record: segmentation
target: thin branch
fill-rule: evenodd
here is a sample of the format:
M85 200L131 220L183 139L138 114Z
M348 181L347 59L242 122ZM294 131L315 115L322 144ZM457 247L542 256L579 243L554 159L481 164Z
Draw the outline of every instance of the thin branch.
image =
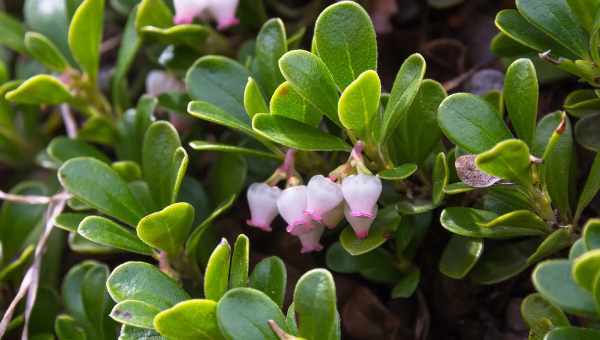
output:
M100 53L103 54L117 47L121 42L121 34L118 34L103 41L100 48Z
M66 200L72 197L67 192L62 192L53 196L24 195L16 195L4 192L0 190L0 200L8 201L12 202L33 205L43 205L48 204L52 201L59 200Z
M67 104L64 104L60 105L60 110L63 121L65 128L66 131L69 138L76 138L77 134L77 125L75 120L71 112L70 108Z

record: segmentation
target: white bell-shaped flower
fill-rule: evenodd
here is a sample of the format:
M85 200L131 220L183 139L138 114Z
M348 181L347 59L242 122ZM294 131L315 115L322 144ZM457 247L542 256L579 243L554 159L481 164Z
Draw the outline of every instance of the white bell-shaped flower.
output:
M307 186L307 204L305 213L313 219L313 220L321 222L325 214L334 209L344 200L340 185L321 175L316 175L311 178Z
M350 214L355 217L367 217L372 218L375 216L372 213L382 191L382 184L380 179L376 176L361 174L349 176L343 179L342 186L343 197L350 209Z
M310 252L319 251L323 249L323 247L320 243L320 239L324 231L324 226L315 226L314 228L307 232L297 235L302 245L301 253L306 253Z
M344 208L345 204L342 200L338 206L333 209L330 210L324 214L323 215L322 221L321 223L326 227L330 229L333 229L343 220L344 216Z
M211 4L212 0L174 0L175 13L174 22L176 25L183 24L191 24L194 18L202 15L202 14Z
M256 227L265 231L271 231L271 224L278 214L277 201L282 192L280 188L274 186L270 186L265 183L252 183L247 190L247 198L251 215L251 219L247 221L247 224L251 226Z
M217 27L220 31L236 25L240 22L235 16L238 5L239 0L210 0L211 3L209 7L210 14L217 20Z
M347 204L344 210L344 214L346 219L353 229L357 238L359 239L363 239L367 237L369 233L369 230L377 214L378 208L376 204L370 214L373 217L363 216L354 216L351 211Z
M309 217L304 214L304 210L306 209L307 195L307 187L304 185L288 187L284 190L277 201L277 205L279 212L282 217L288 224L287 231L292 234L295 235L306 232L315 227Z

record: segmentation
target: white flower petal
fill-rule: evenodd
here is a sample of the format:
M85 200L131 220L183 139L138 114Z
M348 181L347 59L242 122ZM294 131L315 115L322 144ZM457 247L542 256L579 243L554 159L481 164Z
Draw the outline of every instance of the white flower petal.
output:
M302 246L301 253L306 253L310 252L319 251L323 249L323 247L320 243L320 239L324 231L324 226L317 226L310 231L296 236L300 239Z
M247 221L247 224L267 231L271 230L270 225L277 215L278 214L277 201L281 194L281 189L267 185L266 183L254 183L247 189L247 197L251 215L251 219Z
M382 191L382 184L380 179L376 176L361 174L356 175L352 175L345 178L342 183L342 191L345 200L350 209L350 213L355 217L373 217L372 212L377 203Z
M344 210L344 214L346 219L353 229L357 238L362 239L367 237L370 229L375 218L377 214L378 208L376 204L371 212L372 217L360 216L354 216L351 211L349 207L346 205Z
M323 216L328 212L336 208L343 200L343 196L340 185L321 175L317 175L312 177L307 186L307 202L306 213L313 219L317 221L322 221Z

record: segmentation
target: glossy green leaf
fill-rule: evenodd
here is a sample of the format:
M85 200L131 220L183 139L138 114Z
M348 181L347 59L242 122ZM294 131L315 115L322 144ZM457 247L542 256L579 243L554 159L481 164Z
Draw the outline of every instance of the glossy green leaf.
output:
M295 91L319 111L320 114L326 116L335 123L339 124L337 109L337 105L339 97L333 77L322 60L318 57L304 50L295 50L286 53L279 59L279 68L284 77Z
M416 172L417 168L418 168L416 164L404 164L395 168L383 170L378 173L377 176L385 180L401 180L405 179L409 177Z
M510 132L494 108L483 99L475 95L464 93L459 93L447 97L441 104L438 111L438 121L443 132L454 144L471 153L477 154L489 150L501 141L512 137Z
M588 251L584 241L584 238L579 239L573 243L569 252L569 257L568 257L570 261L573 261L584 253Z
M570 323L564 312L547 300L543 298L543 296L538 293L528 295L522 302L521 307L521 314L525 322L532 328L534 327L535 323L544 318L550 320L554 326L560 327L561 326L569 326Z
M91 241L99 244L140 254L150 256L154 255L152 249L145 244L131 231L106 218L98 216L89 216L82 220L79 225L77 230L78 234Z
M284 262L279 257L271 256L260 261L254 268L249 280L249 286L263 292L269 297L281 308L283 305L285 296L287 280L287 272Z
M140 220L136 228L138 237L147 244L155 248L161 249L171 256L175 257L183 251L184 244L191 229L194 218L194 208L189 204L184 202L180 202L169 205L162 210L146 216Z
M522 228L531 228L538 229L542 231L548 231L548 226L545 221L538 216L532 212L528 210L516 210L503 214L491 220L486 222L481 222L477 224L483 227L490 228L494 228L500 226L506 225L511 226Z
M189 295L173 280L154 266L143 262L127 262L115 268L108 278L106 285L112 299L117 302L121 302L127 300L134 300L141 301L154 306L162 310L169 308L182 301L190 299Z
M553 232L544 239L535 252L528 259L528 263L532 264L541 260L561 250L569 247L572 242L570 233L567 229L563 228L557 230Z
M573 339L582 340L594 340L600 338L600 331L593 329L588 328L568 327L560 327L550 331L545 337L544 340L569 340Z
M71 232L77 232L77 229L80 223L84 218L88 216L88 214L80 213L62 213L56 217L54 221L55 225L56 226L66 231Z
M160 334L170 339L187 340L216 340L223 339L217 321L217 303L211 300L199 299L194 299L178 303L178 304L172 307L159 313L154 320L154 326Z
M401 214L406 215L416 215L424 213L431 211L437 207L431 202L426 200L420 200L418 199L413 201L401 201L396 204L396 208Z
M319 48L318 54L332 74L339 88L343 90L362 73L368 70L377 70L377 44L374 27L368 14L359 4L349 1L343 1L327 7L318 17L315 26L315 41Z
M53 43L42 34L35 32L27 32L24 39L27 51L30 55L49 69L58 72L62 72L69 66L67 60Z
M85 274L81 283L81 298L87 318L94 328L98 338L110 339L112 335L110 332L114 332L114 327L107 327L107 323L112 324L113 322L108 318L108 314L112 306L112 302L106 290L106 282L109 272L107 265L97 265L90 268ZM90 337L96 337L92 333Z
M67 36L69 23L73 14L80 2L76 1L37 0L24 0L23 12L26 25L29 29L43 34L51 40L62 52L65 56L70 55ZM43 7L44 11L39 10Z
M184 45L187 47L198 51L202 51L211 34L211 30L205 26L194 24L182 24L166 28L161 28L153 26L144 26L139 31L145 41L155 41L165 45Z
M265 113L269 112L267 105L259 87L255 80L251 77L249 77L244 92L244 107L250 118L252 118L255 114L260 113Z
M248 277L250 256L249 249L249 240L247 236L239 234L234 245L234 249L232 254L229 284L230 288L244 287L248 285Z
M504 96L506 103L508 114L517 136L529 146L532 145L535 132L538 108L538 94L539 90L535 67L530 59L519 59L511 64L507 70L504 85Z
M544 52L550 50L552 54L561 57L572 59L578 58L578 54L573 52L568 48L563 46L547 35L537 27L532 25L516 10L511 9L501 11L496 15L495 24L501 31L514 40L539 52Z
M242 132L250 136L255 137L256 133L252 130L247 116L244 118L228 113L216 106L207 102L199 101L192 101L188 106L188 111L192 116L234 129Z
M574 281L579 285L590 292L592 292L594 288L594 283L600 272L600 250L595 249L587 252L583 254L573 261L573 266L572 273Z
M192 99L207 102L219 108L234 120L241 123L246 126L250 126L250 121L244 107L244 91L247 80L250 75L244 67L233 60L219 56L206 56L199 59L191 66L186 75L185 80L187 90ZM189 111L196 111L190 107Z
M338 137L324 132L319 129L282 116L266 114L257 114L253 120L253 129L265 137L283 145L300 150L313 151L349 151L351 147Z
M368 70L351 79L357 78L347 85L340 98L338 104L338 108L339 118L343 126L350 131L355 137L364 139L368 138L367 134L368 130L372 125L374 118L378 111L381 93L381 83L376 71Z
M108 215L116 218L132 226L136 226L138 222L145 214L145 210L135 198L129 189L126 182L113 170L107 165L98 160L91 158L82 157L69 160L59 169L58 177L62 185L72 194L78 199L82 201L86 204Z
M535 53L535 50L518 42L508 35L500 31L491 41L490 49L494 54L500 57L511 58L521 57L525 54L530 53Z
M482 239L465 237L458 235L452 235L442 254L439 264L439 270L445 275L454 279L462 279L468 274L475 265L483 253L484 247L484 243Z
M204 280L204 294L206 298L215 301L219 301L228 290L231 255L231 248L226 239L222 239L220 244L216 247L210 257L206 268Z
M590 316L595 317L596 313L596 308L594 300L591 294L578 285L573 279L571 275L571 263L567 260L550 260L542 263L537 266L532 275L532 281L537 291L545 298L566 312L582 316Z
M274 18L265 22L257 36L255 48L256 54L252 61L251 70L258 83L269 99L275 90L284 80L279 68L278 61L288 51L286 34L284 24L282 20L278 18ZM268 111L263 111L260 113L265 113Z
M94 84L96 80L99 66L100 56L100 46L102 41L103 29L104 0L84 0L79 6L74 14L69 27L68 42L73 56L85 72L90 77L90 81Z
M302 276L297 282L294 293L294 306L299 325L299 336L309 339L331 339L331 330L335 325L335 321L337 313L336 308L336 299L335 284L332 275L327 271L323 269L313 269Z
M125 324L121 329L119 336L119 340L167 340L167 338L163 337L158 333L154 330L145 329L131 326Z
M37 75L28 79L17 88L5 94L6 99L10 101L22 104L30 104L37 105L42 104L55 105L71 101L74 98L65 85L56 78L48 75Z
M350 226L345 228L340 235L340 243L347 252L354 256L365 254L377 248L387 241L398 227L402 219L401 215L395 210L393 206L389 206L380 210L373 224L369 230L369 234L366 238L362 239L357 238L356 234Z
M193 255L198 253L198 247L202 238L203 234L211 225L215 219L216 219L229 209L235 200L237 196L232 194L227 200L221 202L209 216L197 227L193 231L186 242L186 254Z
M91 241L87 239L79 234L75 232L69 234L67 239L69 248L74 252L78 253L94 255L100 255L111 254L119 252L116 248L111 247L102 245Z
M530 157L528 145L524 141L517 139L510 139L500 142L491 149L477 156L475 163L478 168L489 175L505 179L524 186L527 188L531 185L530 164Z
M0 45L4 45L20 53L26 53L26 47L24 43L25 29L22 23L18 20L9 15L3 11L0 11Z
M153 329L153 321L155 316L160 313L160 309L155 306L146 303L142 301L132 300L125 300L120 302L114 306L110 314L111 318L120 323L127 325L148 329Z
M173 25L173 16L168 6L161 0L142 0L138 7L138 11L135 23L135 26L138 31L147 26L152 26L160 28L167 28Z
M600 220L596 219L589 219L585 225L583 230L583 234L582 238L585 245L585 250L591 250L600 249Z
M439 105L446 96L446 92L441 84L435 81L426 79L422 82L416 96L407 112L402 115L396 132L391 136L389 145L390 155L396 164L398 163L409 162L422 165L430 155L435 148L439 145L442 135L437 119L437 113Z
M129 182L140 181L142 178L142 172L140 167L137 162L129 161L118 161L111 164L111 168L117 172L123 179ZM131 184L129 189L131 189ZM135 191L134 194L135 196Z
M584 117L578 121L575 127L575 136L578 143L584 147L588 149L596 152L600 151L600 138L597 132L600 127L600 114L593 114Z
M189 146L193 149L199 151L214 151L228 153L232 153L242 155L264 158L274 159L278 160L282 160L281 156L271 153L251 148L247 148L243 147L209 142L197 140L190 142Z
M136 6L129 14L127 21L123 30L123 34L120 47L117 54L117 58L114 72L111 81L111 90L113 106L117 112L122 112L129 107L131 98L129 96L127 77L127 73L132 66L136 55L141 45L141 40L137 33L135 26L135 22L137 15L138 8Z
M4 282L14 277L14 275L20 274L25 266L28 265L33 257L35 248L32 244L24 248L19 255L12 262L5 264L3 268L0 271L0 282Z
M598 13L598 9L600 9L600 1L596 0L566 0L567 3L573 14L577 19L580 24L589 32L591 32L594 25L595 14Z
M112 146L115 140L116 132L112 120L103 115L94 115L85 121L85 122L78 131L77 138L84 141Z
M512 240L508 242L496 244L488 244L483 254L469 274L470 278L477 283L487 285L501 282L517 275L525 270L529 266L528 259L535 250L539 242L537 239L525 239L521 240Z
M287 332L287 328L284 315L276 304L265 294L257 290L250 288L236 288L227 292L219 302L217 306L217 318L220 330L226 339L257 340L277 340L279 339L269 326L268 321L272 320L280 326L283 330Z
M419 269L415 267L408 272L393 288L391 294L391 298L407 298L412 296L416 290L420 281L421 277L421 273Z
M460 207L445 208L440 217L440 221L443 227L452 232L463 236L477 238L491 238L500 239L526 236L543 235L545 232L537 228L529 226L530 227L515 226L508 224L501 224L490 227L481 226L481 224L492 221L498 215L489 211Z
M61 289L63 300L63 304L66 311L70 315L75 319L81 321L87 319L85 308L81 294L82 287L84 278L87 272L101 264L94 261L84 261L72 267L67 273L64 278Z
M579 90L575 90L568 94L564 101L564 107L567 112L572 116L582 118L588 115L597 113L600 108L600 98L596 94L594 90L584 89Z
M413 54L404 61L397 74L391 91L389 100L382 117L380 131L380 135L376 130L376 135L379 142L386 142L391 135L392 131L396 131L396 129L409 110L414 100L417 95L423 79L426 67L426 63L423 57L419 54Z
M73 158L82 157L88 157L95 158L106 163L110 163L110 159L103 153L95 147L85 142L75 139L60 136L55 138L48 144L47 151L49 156L59 163L63 163Z
M299 121L312 126L317 127L321 120L321 113L314 105L303 97L287 82L284 82L276 89L271 98L269 112L274 115L279 115Z
M186 171L188 163L188 155L182 147L178 134L174 127L169 122L161 121L152 124L145 133L142 151L142 169L144 177L150 188L153 197L155 201L160 207L164 207L176 201L180 186Z
M447 161L446 156L443 152L440 152L435 159L433 170L432 179L432 203L435 205L439 205L443 199L445 194L445 189L448 185L449 175L449 169Z
M55 323L55 331L59 340L86 340L86 334L83 328L80 327L76 321L76 320L69 316L64 314L57 317Z
M589 56L588 51L588 35L580 26L567 4L565 0L516 0L517 8L522 16L537 28L541 30L564 47L570 50L582 59Z

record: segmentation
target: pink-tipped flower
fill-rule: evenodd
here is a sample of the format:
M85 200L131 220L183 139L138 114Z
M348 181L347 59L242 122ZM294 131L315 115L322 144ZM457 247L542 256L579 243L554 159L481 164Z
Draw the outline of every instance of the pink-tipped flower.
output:
M360 174L345 177L342 183L342 188L343 196L350 209L350 214L355 217L365 217L374 218L373 212L382 191L382 184L380 179L376 176Z
M344 206L345 206L344 202L341 202L337 207L328 211L328 212L323 215L323 218L321 223L326 227L330 229L333 229L343 220L344 216Z
M346 219L353 229L358 239L364 239L368 236L370 228L377 214L378 208L376 204L370 214L374 217L360 216L355 216L351 213L350 208L346 205L344 209L344 214Z
M174 22L176 25L185 24L191 24L194 18L202 15L205 10L210 6L212 0L174 0L175 13Z
M248 225L267 231L271 231L271 224L278 214L277 203L278 198L281 196L281 191L278 187L270 186L264 183L254 183L247 189L247 197L251 215L251 219L247 221Z
M307 186L307 204L305 214L309 216L315 221L322 222L324 215L338 206L344 200L340 185L321 175L316 175L311 178Z
M307 187L303 185L286 188L277 201L277 205L279 212L282 217L288 224L287 231L293 235L297 235L308 232L315 227L311 220L303 213L306 208L307 196Z
M209 8L212 15L217 21L217 26L218 30L224 30L230 27L237 25L240 21L235 16L238 5L239 0L211 0L211 4Z
M307 232L297 235L302 245L301 253L306 253L310 252L321 251L323 247L320 243L320 239L324 231L324 226L315 226L314 228Z

